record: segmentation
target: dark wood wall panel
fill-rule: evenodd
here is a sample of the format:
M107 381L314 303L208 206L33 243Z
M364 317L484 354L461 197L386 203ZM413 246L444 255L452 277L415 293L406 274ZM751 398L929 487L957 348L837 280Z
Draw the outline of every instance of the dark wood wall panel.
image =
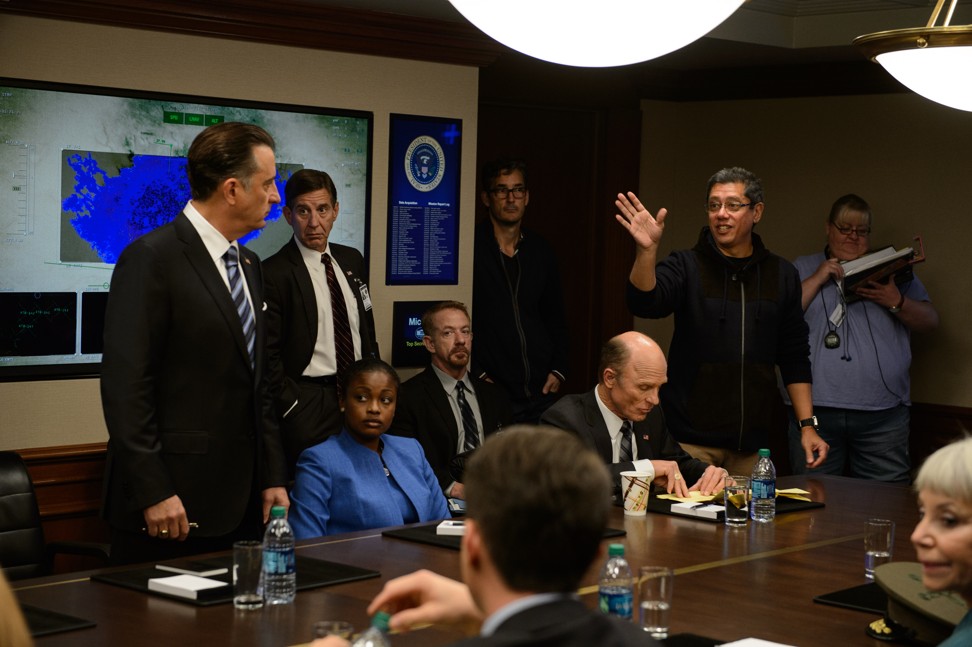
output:
M23 457L35 488L46 541L77 540L107 542L109 537L108 526L99 516L101 492L104 472L106 448L106 443L96 443L21 450L17 452ZM72 570L93 564L79 558L66 558L57 564L60 570Z
M157 30L285 45L464 65L485 66L494 60L504 48L467 23L456 23L381 12L332 7L296 0L206 0L2 0L0 11L40 17Z
M600 347L610 336L632 328L632 319L623 302L624 281L633 258L633 246L626 232L614 220L614 195L623 188L636 186L638 179L638 148L627 143L640 140L640 111L633 110L514 105L485 101L480 104L478 140L478 165L504 154L525 158L528 165L530 200L524 219L524 227L540 234L551 244L557 254L563 286L571 344L571 355L566 392L588 391L596 380L596 366ZM489 218L486 209L477 198L478 220Z

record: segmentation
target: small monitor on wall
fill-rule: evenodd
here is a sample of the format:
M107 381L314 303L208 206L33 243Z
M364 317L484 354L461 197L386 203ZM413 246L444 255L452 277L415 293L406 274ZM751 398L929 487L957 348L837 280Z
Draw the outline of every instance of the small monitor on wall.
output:
M395 368L404 368L425 367L429 362L430 354L423 344L424 333L421 323L421 318L424 312L440 301L395 301L393 307L393 329L391 363Z

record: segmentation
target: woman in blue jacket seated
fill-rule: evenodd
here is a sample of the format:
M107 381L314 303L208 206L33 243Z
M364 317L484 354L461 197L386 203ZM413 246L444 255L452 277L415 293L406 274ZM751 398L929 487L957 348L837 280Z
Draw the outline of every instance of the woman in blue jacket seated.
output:
M445 497L418 440L384 434L394 418L400 380L392 367L379 359L364 359L350 365L344 380L344 392L338 395L345 422L341 433L303 451L297 463L295 484L290 496L291 504L288 517L297 539L446 518L450 517Z

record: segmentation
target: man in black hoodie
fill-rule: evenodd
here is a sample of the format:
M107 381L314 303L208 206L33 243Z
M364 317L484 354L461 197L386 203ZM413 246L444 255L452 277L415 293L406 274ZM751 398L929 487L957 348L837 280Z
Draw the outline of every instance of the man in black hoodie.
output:
M797 271L788 261L768 251L753 230L765 211L761 181L748 170L736 167L721 170L709 179L706 203L708 222L693 249L678 251L656 265L658 247L668 210L661 208L653 218L634 193L617 195L618 219L636 242L636 257L628 280L627 303L633 315L659 319L675 313L675 328L669 352L669 380L660 393L670 431L686 451L702 460L740 474L750 474L760 448L765 446L772 430L772 408L778 397L776 370L777 366L800 424L807 467L815 467L825 460L829 445L819 437L812 407L808 330L801 308L801 285Z

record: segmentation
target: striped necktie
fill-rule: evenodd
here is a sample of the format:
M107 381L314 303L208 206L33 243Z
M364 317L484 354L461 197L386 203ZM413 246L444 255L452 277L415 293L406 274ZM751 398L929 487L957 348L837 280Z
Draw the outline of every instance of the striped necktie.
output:
M463 425L464 443L464 447L463 451L469 451L474 449L480 445L478 429L473 411L465 396L465 384L461 381L457 381L456 388L456 395L460 410Z
M632 443L633 423L629 420L624 420L621 429L621 440L619 454L619 463L633 462Z
M354 362L354 350L352 336L344 294L337 280L331 257L325 253L320 258L325 267L327 284L329 289L334 333L334 339L337 370L337 382L339 389L343 389L342 381L347 368Z
M241 322L248 353L250 358L251 369L254 365L255 355L255 319L245 293L239 271L238 252L237 248L231 245L223 257L230 286L230 292Z

